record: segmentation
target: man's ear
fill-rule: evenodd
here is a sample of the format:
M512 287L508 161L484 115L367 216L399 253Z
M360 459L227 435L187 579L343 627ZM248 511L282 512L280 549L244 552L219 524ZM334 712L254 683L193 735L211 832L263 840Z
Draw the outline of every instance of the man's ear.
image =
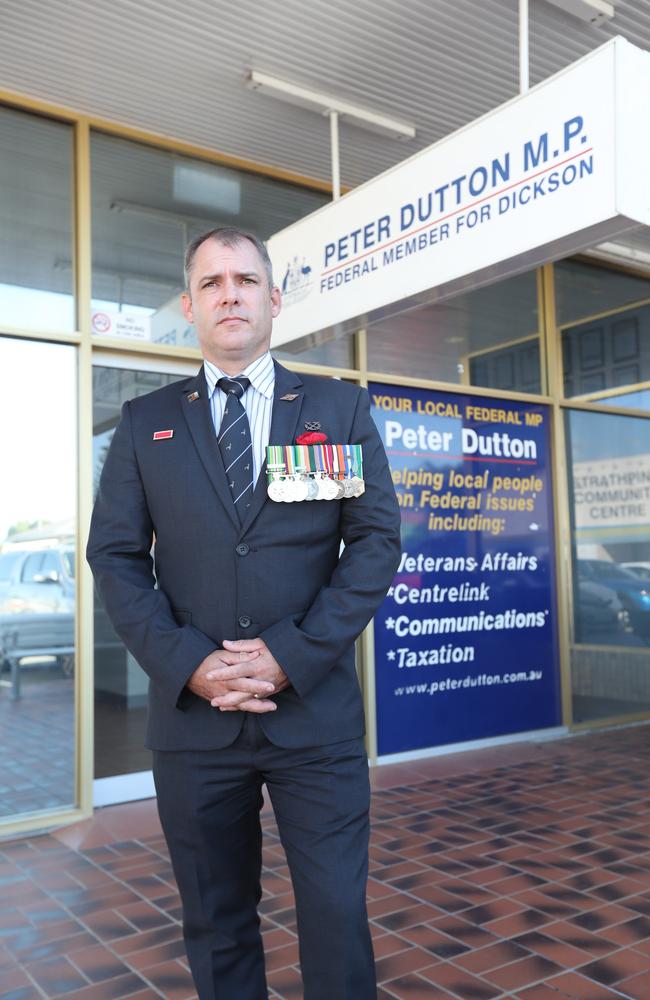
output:
M189 292L183 292L181 295L181 304L184 317L190 324L194 324L192 306L192 301Z
M279 315L282 305L282 299L280 289L276 286L271 290L272 316L274 319Z

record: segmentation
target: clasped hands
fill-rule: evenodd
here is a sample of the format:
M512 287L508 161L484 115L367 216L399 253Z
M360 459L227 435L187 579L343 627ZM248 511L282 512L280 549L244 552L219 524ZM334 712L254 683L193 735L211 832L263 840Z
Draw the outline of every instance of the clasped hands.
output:
M232 641L223 639L223 648L212 652L202 662L186 684L196 694L210 702L212 706L222 711L246 711L261 714L277 710L277 704L269 698L290 685L288 678L269 650L263 639L258 638Z

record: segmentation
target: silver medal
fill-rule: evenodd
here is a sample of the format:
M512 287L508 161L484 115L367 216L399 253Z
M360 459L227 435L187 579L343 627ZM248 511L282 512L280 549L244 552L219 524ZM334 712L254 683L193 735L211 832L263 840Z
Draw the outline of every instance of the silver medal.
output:
M290 500L293 502L300 502L306 500L308 493L308 485L305 479L301 478L291 478L289 485Z
M270 499L276 502L281 502L285 500L286 487L285 480L279 478L271 480L273 481L268 485L267 492Z
M287 466L283 463L275 463L267 465L267 471L271 474L272 478L267 487L267 493L270 499L276 502L281 502L284 500L285 486L284 474Z
M307 470L303 465L296 468L298 482L305 483L306 489L306 495L299 499L309 500L316 499L318 491L312 475ZM296 496L298 497L297 491Z
M336 483L332 479L327 476L317 479L318 493L318 499L323 500L332 500L337 498L338 492Z

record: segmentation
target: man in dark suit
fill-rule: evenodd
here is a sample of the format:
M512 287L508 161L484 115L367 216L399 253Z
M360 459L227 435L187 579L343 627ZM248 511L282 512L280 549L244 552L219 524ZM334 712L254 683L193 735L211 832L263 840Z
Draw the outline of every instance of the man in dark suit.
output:
M201 1000L263 1000L267 993L257 905L260 901L262 784L269 790L295 891L301 966L306 1000L370 1000L377 996L366 906L369 787L362 702L355 669L354 642L382 600L399 560L399 514L383 447L370 415L367 391L341 381L293 374L269 358L271 327L281 303L264 246L252 235L221 228L192 241L186 254L185 316L195 325L205 364L196 376L126 403L105 463L92 520L87 554L103 601L117 632L151 679L147 742L152 749L159 810L183 904L183 929L191 969ZM364 495L326 501L275 502L267 496L265 446L292 444L305 429L318 426L331 444L361 444L366 488Z

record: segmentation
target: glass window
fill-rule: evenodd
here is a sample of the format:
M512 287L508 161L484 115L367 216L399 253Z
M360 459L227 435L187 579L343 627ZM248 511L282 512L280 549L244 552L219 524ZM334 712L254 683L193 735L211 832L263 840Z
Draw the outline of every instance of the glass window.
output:
M95 674L95 778L103 778L151 769L151 754L144 746L144 737L148 683L146 675L118 638L102 605L96 595L94 609ZM149 371L145 372L96 365L93 369L93 431L94 483L96 492L105 457L120 416L121 407L125 401L179 380L182 376Z
M602 405L608 405L614 407L628 407L641 410L650 410L650 388L635 391L614 396L608 397L602 401Z
M650 279L569 260L555 265L555 277L558 323L561 327L564 392L567 397L597 393L611 389L650 381ZM619 396L606 401L613 406L627 405ZM639 302L633 308L625 307L632 302ZM631 401L628 405L645 408Z
M632 303L650 299L650 279L573 259L559 261L554 267L554 272L557 324L561 326L628 305Z
M60 551L64 573L72 579L76 578L74 550L62 548Z
M0 553L0 583L6 583L10 578L17 562L20 557L20 553L16 552L7 552L5 553Z
M537 393L541 391L536 274L532 272L457 296L443 303L423 306L370 325L368 329L368 364L371 371L477 386Z
M72 130L71 126L6 108L0 108L0 325L33 330L71 331L75 328L72 257Z
M566 415L573 566L573 641L571 654L574 718L576 722L650 711L650 582L645 574L650 570L650 422L644 418L571 410Z
M183 318L179 298L183 285L182 265L185 246L191 237L222 224L251 230L264 239L327 202L326 195L281 182L102 134L91 135L93 267L92 287L93 333L100 335L149 340L164 344L196 346L195 330Z
M621 386L633 385L650 380L650 305L607 315L562 329L562 352L564 375L564 390L567 397L590 393L596 393ZM611 399L612 405L618 405Z
M33 582L37 574L40 573L41 566L43 562L43 552L36 552L26 558L23 564L21 575L21 582Z
M3 486L0 495L0 749L3 761L0 817L7 819L30 813L73 806L75 801L75 628L76 596L73 576L63 571L62 553L73 559L76 525L76 372L77 360L75 347L0 337L0 419L4 428L19 428L19 433L5 433L2 440ZM29 392L16 376L17 372L29 372Z
M58 580L61 575L61 562L60 555L50 550L44 553L43 558L39 572L42 577L47 577Z
M329 340L319 345L307 347L303 346L297 348L291 343L283 345L280 349L272 348L272 353L278 360L283 361L305 362L329 366L351 368L355 367L354 346L354 335L348 335L343 337Z

